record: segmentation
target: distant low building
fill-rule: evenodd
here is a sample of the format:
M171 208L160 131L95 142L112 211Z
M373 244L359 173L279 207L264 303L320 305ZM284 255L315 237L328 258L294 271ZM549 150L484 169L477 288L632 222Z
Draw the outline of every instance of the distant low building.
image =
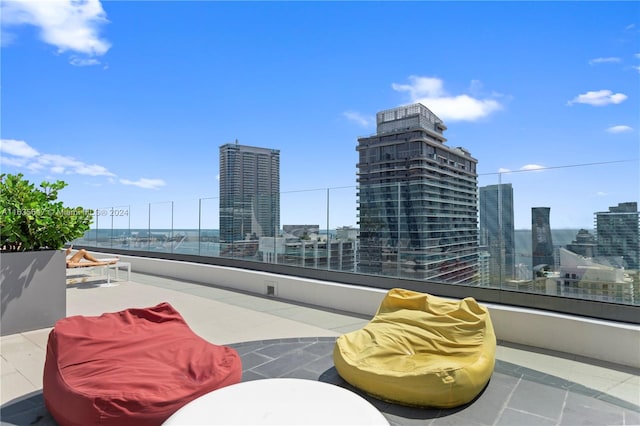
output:
M336 237L337 239L346 240L357 240L359 233L359 229L354 227L348 226L344 226L342 227L338 227L336 230Z
M320 233L320 229L319 225L283 225L283 236L286 238L297 238L304 239L308 240L313 239L315 240L319 238Z
M261 237L258 249L259 256L264 262L320 269L355 272L356 268L356 240L328 239L318 235L319 225L284 225L283 230L283 237Z
M597 263L590 259L579 255L566 249L560 248L560 268L558 281L561 295L621 303L634 303L634 279L623 269Z
M515 266L515 279L518 280L524 280L529 279L533 275L529 266L523 263L517 263Z
M595 238L588 230L584 229L580 229L576 235L576 237L571 244L566 244L566 249L572 252L580 255L584 257L591 258L595 257L597 253L597 246Z

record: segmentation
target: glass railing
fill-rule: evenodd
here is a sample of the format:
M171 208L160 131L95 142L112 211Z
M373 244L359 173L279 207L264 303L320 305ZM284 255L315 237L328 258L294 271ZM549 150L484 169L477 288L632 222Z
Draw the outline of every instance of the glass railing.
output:
M366 186L351 186L283 192L279 194L223 202L218 198L110 206L97 209L92 229L73 243L79 246L238 259L249 261L446 284L490 288L640 306L639 258L638 159L478 175L477 190L469 190L469 180L451 175L435 183L426 179Z

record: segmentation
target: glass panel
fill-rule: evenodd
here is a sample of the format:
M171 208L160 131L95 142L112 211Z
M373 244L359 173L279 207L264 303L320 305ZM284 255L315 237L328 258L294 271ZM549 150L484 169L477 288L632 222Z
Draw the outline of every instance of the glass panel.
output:
M118 248L118 247L127 249L129 248L131 232L130 231L130 206L116 206L109 208L106 212L111 222L109 227L111 231L110 234L110 247L114 248Z
M427 167L417 174L409 174L406 181L297 191L233 200L222 218L219 198L97 209L93 228L74 243L79 245L229 257L252 261L393 277L404 279L486 287L506 290L640 305L638 278L640 215L637 208L639 188L637 159L607 163L574 165L485 174L477 176L477 184L467 174L470 164L454 164L445 171ZM620 184L615 187L600 188L598 177L604 174L615 177ZM221 228L227 226L229 239L222 242Z
M173 202L149 203L149 224L147 230L140 230L137 235L138 239L144 244L147 243L149 251L171 252L173 236Z
M199 229L198 244L199 254L203 256L211 256L216 257L220 255L220 240L219 236L220 222L220 217L219 198L206 198L199 200L199 227L195 229Z
M171 247L171 252L178 253L195 255L199 255L198 246L199 248L198 235L199 211L199 200L185 200L178 202L174 202L173 207L173 234L170 241Z

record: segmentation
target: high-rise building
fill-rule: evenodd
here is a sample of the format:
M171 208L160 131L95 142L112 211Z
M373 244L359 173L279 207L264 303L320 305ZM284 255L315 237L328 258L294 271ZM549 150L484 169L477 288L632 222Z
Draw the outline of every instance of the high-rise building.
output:
M480 188L479 197L480 229L480 245L486 247L489 254L489 278L492 285L501 285L505 280L515 278L515 244L513 190L511 183L485 186Z
M638 270L640 263L640 212L638 212L637 202L625 202L609 208L609 212L595 212L595 222L598 256L609 257L622 257L623 267L630 270Z
M553 244L550 226L550 207L535 207L531 209L532 213L532 266L535 275L536 268L541 268L544 264L546 268L553 269L555 265Z
M240 145L236 142L220 146L220 232L221 254L231 246L232 254L236 249L233 244L239 241L257 240L261 237L274 237L278 235L280 224L280 154L279 150Z
M478 263L478 278L477 285L485 287L491 286L490 267L490 254L486 246L479 246Z
M588 230L584 229L580 229L576 235L576 237L571 244L566 244L566 249L574 253L582 256L586 258L594 258L597 254L597 246L595 238Z
M422 104L414 104L377 112L377 135L359 138L357 149L359 156L357 168L359 222L360 226L359 245L359 270L364 273L404 276L455 283L471 283L478 281L477 161L466 149L448 147L443 133L446 128L444 122Z

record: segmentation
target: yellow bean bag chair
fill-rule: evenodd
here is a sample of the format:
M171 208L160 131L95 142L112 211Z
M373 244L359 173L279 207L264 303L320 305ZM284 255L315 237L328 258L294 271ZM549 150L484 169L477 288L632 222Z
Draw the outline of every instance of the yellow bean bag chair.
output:
M488 383L494 368L496 345L496 339L488 311L471 297L455 301L445 299L431 295L402 289L392 289L387 294L373 319L362 329L340 336L336 341L333 356L337 371L345 381L373 396L386 401L411 406L447 408L459 406L472 401Z

